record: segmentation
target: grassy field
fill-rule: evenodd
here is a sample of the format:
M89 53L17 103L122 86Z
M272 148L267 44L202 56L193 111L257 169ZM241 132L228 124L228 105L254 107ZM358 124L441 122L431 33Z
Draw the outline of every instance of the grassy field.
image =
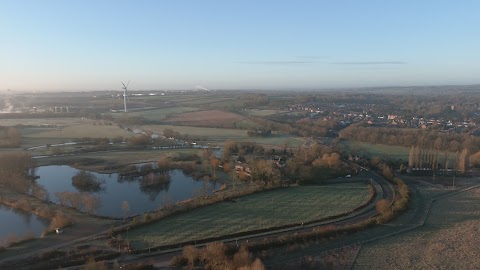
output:
M255 116L258 116L263 117L272 115L282 113L284 113L288 111L276 110L271 110L265 109L267 110L250 110L249 109L248 114Z
M213 103L217 103L228 102L232 100L232 98L222 98L208 97L204 97L202 98L194 98L187 100L179 101L176 103L182 103L182 105L195 105L193 106L208 105Z
M178 114L196 111L200 108L192 107L168 107L166 108L154 109L150 110L138 111L128 112L128 117L133 117L137 116L142 117L147 121L158 121ZM122 118L126 116L124 113L115 113L111 115L116 119Z
M283 134L273 134L272 136L263 138L259 137L249 137L246 130L219 128L196 127L186 126L160 125L148 125L143 128L158 134L162 134L163 130L167 129L171 129L178 132L192 136L198 136L207 137L208 142L215 142L222 143L227 140L244 141L253 141L261 144L282 146L286 144L291 147L295 147L303 144L304 140L301 138Z
M171 156L177 154L201 154L202 150L196 149L176 149L174 150L129 150L128 152L122 151L101 152L85 153L79 153L74 156L65 156L51 157L39 159L36 160L38 166L42 166L56 164L63 164L69 160L74 161L90 160L95 161L93 165L125 164L146 162L149 161L157 161L166 156Z
M249 120L243 116L235 113L225 111L215 110L201 110L203 111L190 112L182 113L169 118L164 121L171 124L174 124L196 126L214 127L221 128L233 128L237 127L242 128L259 128L260 126L252 121Z
M120 128L115 124L111 124L107 121L96 120L77 118L42 118L38 119L6 119L2 120L2 125L8 126L23 125L29 127L23 127L21 130L23 140L22 143L22 147L26 148L40 145L61 143L84 137L99 138L112 138L117 136L128 137L133 135L132 133Z
M207 94L201 95L200 94L194 95L185 94L181 95L167 95L151 97L135 97L131 100L143 100L147 102L156 101L158 104L158 101L170 103L179 106L199 106L208 105L211 103L215 103L232 100L232 97L221 97L210 95L205 95Z
M349 183L324 186L304 186L254 194L239 198L234 202L225 202L197 209L187 213L177 215L130 231L130 237L135 247L146 247L145 238L156 246L226 235L254 230L322 219L350 211L367 201L369 192L366 185L360 183L356 184Z
M365 155L369 157L374 157L376 156L382 158L388 158L396 160L401 159L408 162L410 147L399 146L395 146L379 144L372 144L363 142L355 141L347 141L343 140L345 141L341 141L341 146L350 151L358 151L361 155Z
M387 159L396 160L402 159L404 163L408 161L411 148L410 147L379 144L372 144L364 142L354 141L347 141L343 140L340 144L343 148L350 152L350 151L357 152L361 155L364 155L370 158L375 157L379 157L383 159ZM444 152L439 152L439 163L443 165L444 159ZM451 152L449 154L449 163L453 165L455 153Z
M480 250L477 245L480 238L480 188L473 190L457 194L435 202L432 206L424 226L409 232L377 241L363 246L354 265L354 269L477 269L480 264Z
M41 129L30 129L23 133L25 138L36 138L59 139L71 139L87 137L94 138L112 138L117 136L126 137L132 136L133 134L125 130L120 128L115 124L111 125L105 125L95 124L91 122L73 124L57 128Z
M118 126L107 121L76 118L47 118L43 119L10 119L2 120L2 125L9 126L22 125L33 126L22 128L23 141L22 146L24 148L49 144L54 144L67 142L84 137L97 138L113 138L117 136L126 137L134 136L134 134L123 129ZM296 147L305 143L302 138L284 134L274 134L269 137L249 137L246 130L222 128L215 128L184 126L163 125L147 125L140 127L147 131L151 131L161 135L164 129L169 129L193 136L207 137L207 141L222 144L225 140L248 141L254 141L260 144L278 146L283 146L286 144L290 147ZM180 108L177 107L131 113L130 115L142 115L147 118L158 119L174 114L198 109L191 107ZM248 120L237 122L238 127L244 125L249 126L253 124Z
M90 123L95 121L93 120L78 118L33 118L29 119L27 118L23 119L1 119L1 125L4 126L27 125L40 127L43 126L63 126L79 124Z
M234 113L216 110L205 110L201 111L183 113L170 118L165 121L172 122L179 122L199 124L212 121L215 122L223 122L230 123L238 121L244 118L242 116Z

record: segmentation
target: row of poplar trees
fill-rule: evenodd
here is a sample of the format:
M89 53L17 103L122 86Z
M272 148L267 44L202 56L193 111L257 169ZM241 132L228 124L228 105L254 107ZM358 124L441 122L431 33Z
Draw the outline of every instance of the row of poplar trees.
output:
M469 167L469 156L468 149L464 148L461 152L457 151L455 152L451 152L447 150L442 151L434 149L426 149L415 146L412 145L409 155L408 165L410 169L421 170L425 170L425 169L434 171L443 170L446 172L451 168L454 173L458 171L462 174L466 174Z

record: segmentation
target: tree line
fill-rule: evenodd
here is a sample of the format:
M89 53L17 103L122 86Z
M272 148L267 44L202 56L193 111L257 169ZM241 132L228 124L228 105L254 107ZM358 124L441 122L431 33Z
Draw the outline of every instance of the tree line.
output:
M28 153L18 152L6 152L1 154L0 155L0 186L9 189L19 192L24 193L29 192L34 182L33 178L35 169L35 165L31 157Z
M412 145L409 153L408 166L410 169L421 170L425 170L425 169L433 171L443 170L446 173L451 167L453 172L454 173L459 172L465 175L469 167L469 152L467 148L465 148L460 152L458 151L454 152L446 151L442 151L434 149L427 149ZM403 167L400 169L403 170Z
M343 139L366 142L374 144L380 144L404 146L409 147L413 145L417 146L423 149L430 149L442 151L449 151L453 152L460 151L465 148L469 149L472 152L476 152L480 150L480 138L467 134L453 134L441 133L434 131L411 129L403 129L383 128L363 126L365 124L354 124L342 130L339 135L339 139Z

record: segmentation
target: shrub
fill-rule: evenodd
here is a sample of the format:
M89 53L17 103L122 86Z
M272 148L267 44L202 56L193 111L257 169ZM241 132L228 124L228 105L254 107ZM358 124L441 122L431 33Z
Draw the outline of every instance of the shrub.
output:
M57 228L62 228L71 224L72 224L72 221L70 217L66 215L61 211L57 211L55 215L52 219L48 228L49 231L52 231L56 229Z
M23 198L13 204L13 207L17 209L23 210L27 212L31 212L33 210L32 206L30 202Z
M200 254L199 250L194 246L190 245L188 245L184 247L182 253L183 257L188 261L188 265L192 267L196 264L199 258Z
M379 214L384 214L390 207L390 202L386 199L380 199L376 204L376 209Z
M188 260L182 256L174 256L171 261L171 266L174 267L182 267L187 265L188 264Z
M48 218L52 217L54 213L53 212L48 206L44 205L40 206L35 209L35 214L41 217Z
M143 222L146 223L151 221L152 219L152 215L149 213L145 213L143 217Z
M84 267L80 269L85 270L108 270L108 267L106 263L104 262L96 262L94 258L89 258L86 263Z
M253 260L253 257L251 253L249 252L247 247L243 245L242 245L237 253L234 254L233 259L233 263L234 263L236 267L241 268L239 267L247 266L251 264Z

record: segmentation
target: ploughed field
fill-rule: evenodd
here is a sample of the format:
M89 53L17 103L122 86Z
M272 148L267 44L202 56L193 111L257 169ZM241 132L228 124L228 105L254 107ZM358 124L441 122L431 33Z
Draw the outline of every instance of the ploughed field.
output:
M245 232L320 220L350 212L356 208L368 202L369 198L369 191L367 185L360 183L346 183L323 186L302 186L258 193L238 198L230 202L224 202L196 209L190 212L177 215L129 231L129 238L135 248L145 248L149 245L154 246L160 246L183 242L230 235Z

